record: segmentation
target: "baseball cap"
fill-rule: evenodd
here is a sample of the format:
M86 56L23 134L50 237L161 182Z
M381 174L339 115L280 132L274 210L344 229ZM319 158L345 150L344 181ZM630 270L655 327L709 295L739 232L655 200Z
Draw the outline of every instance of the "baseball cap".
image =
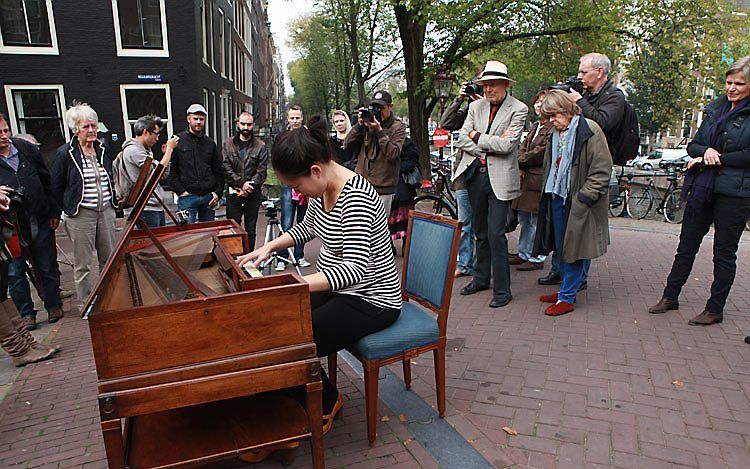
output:
M390 94L384 90L375 92L373 96L371 104L375 104L384 107L389 106L392 102L392 98Z
M207 115L207 112L204 106L200 104L196 103L191 105L188 107L187 112L188 115L193 114L202 114Z

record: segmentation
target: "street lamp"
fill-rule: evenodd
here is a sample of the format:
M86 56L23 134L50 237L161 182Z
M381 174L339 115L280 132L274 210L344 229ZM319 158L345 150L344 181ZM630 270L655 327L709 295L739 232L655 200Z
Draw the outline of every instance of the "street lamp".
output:
M436 73L434 81L435 82L434 87L436 97L439 101L440 105L440 114L439 119L442 118L445 107L445 102L449 96L451 87L455 77L452 75L447 73L445 66L441 65ZM439 157L442 162L443 156L443 146L439 146Z

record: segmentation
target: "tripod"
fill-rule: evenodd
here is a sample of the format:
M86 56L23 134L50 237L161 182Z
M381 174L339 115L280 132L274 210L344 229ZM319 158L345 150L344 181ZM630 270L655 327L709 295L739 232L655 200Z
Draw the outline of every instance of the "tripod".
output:
M284 233L278 218L278 210L272 203L265 207L264 213L268 220L264 242L266 244ZM293 265L300 276L301 274L300 268L298 260L294 256L292 247L287 247L287 257L280 255L277 251L273 251L268 259L259 265L260 270L265 274L270 274L270 266L283 262Z

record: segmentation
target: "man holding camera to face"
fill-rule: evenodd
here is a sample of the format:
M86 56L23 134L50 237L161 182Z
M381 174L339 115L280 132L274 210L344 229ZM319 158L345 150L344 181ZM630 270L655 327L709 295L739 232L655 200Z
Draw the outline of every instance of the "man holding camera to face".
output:
M482 85L485 97L471 103L463 126L459 132L458 148L462 151L461 158L452 179L464 176L473 213L472 222L476 238L476 260L472 281L461 289L461 295L470 295L489 288L492 273L493 300L488 305L495 308L507 305L511 300L508 246L505 228L512 200L521 195L519 168L517 158L520 140L529 108L525 104L507 94L507 89L516 82L509 77L505 64L497 61L488 61L480 77L474 81Z
M406 137L406 128L402 121L393 115L392 96L386 91L377 91L373 96L370 108L359 108L358 123L354 125L345 139L344 148L359 148L355 172L365 177L378 193L383 203L387 217L390 211L399 175L401 150Z
M268 159L268 152L264 142L253 135L254 123L254 117L248 112L242 112L237 120L237 127L238 133L231 139L224 143L222 150L224 172L229 188L229 195L227 201L227 217L241 223L244 215L244 228L248 235L250 246L250 251L254 250L258 212L262 201L261 188L266 179Z

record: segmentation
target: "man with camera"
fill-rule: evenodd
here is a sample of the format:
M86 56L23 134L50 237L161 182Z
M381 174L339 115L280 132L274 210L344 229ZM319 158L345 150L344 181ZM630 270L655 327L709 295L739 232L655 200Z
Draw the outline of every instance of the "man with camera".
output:
M237 119L237 127L238 133L231 139L224 143L222 150L224 171L229 187L229 193L227 201L227 217L232 219L241 224L244 216L244 228L248 235L250 251L254 250L258 212L262 201L261 188L266 179L268 159L268 152L264 142L253 135L254 121L253 115L248 112L242 112Z
M507 238L505 234L506 223L512 200L520 195L520 178L517 158L520 138L525 125L528 108L525 104L507 94L507 89L516 82L509 77L506 65L498 61L488 61L480 77L474 81L482 85L485 97L470 104L465 122L459 133L458 147L463 153L452 180L463 176L466 183L473 213L472 222L476 237L476 262L472 281L460 290L461 295L470 295L489 288L492 273L493 299L488 306L495 308L507 305L512 299L510 287L510 273Z
M345 140L344 146L348 148L359 148L355 172L365 177L376 190L384 206L386 218L390 212L399 175L401 150L406 137L406 128L402 121L393 115L393 105L391 96L387 91L381 90L374 94L369 108L359 108L358 123L354 125Z
M457 266L454 274L456 278L473 274L475 259L475 237L471 222L472 211L468 193L463 175L456 178L452 184L455 191L459 221L463 223L459 247ZM439 127L452 131L457 131L463 126L468 112L468 105L472 102L482 98L482 91L480 86L471 80L462 84L458 95L446 108L439 121ZM460 159L458 157L454 163L454 170ZM468 99L468 103L464 107L464 101ZM477 76L481 75L481 71Z
M53 233L60 223L60 209L52 196L50 174L37 147L23 139L11 138L8 124L4 116L0 113L0 185L6 186L12 189L10 218L15 228L23 253L32 260L39 271L43 288L44 305L51 323L57 322L63 315L59 286L59 272L57 267L56 248ZM10 295L19 311L28 329L36 329L36 315L27 276L27 263L23 255L14 258L9 267L8 278Z
M224 173L220 151L214 140L205 134L207 111L201 104L192 104L187 110L188 129L178 134L179 142L173 154L169 179L169 185L178 196L178 207L179 211L188 210L190 215L189 222L214 220L215 216L214 212L224 188Z
M604 132L613 161L617 159L618 140L621 136L627 103L624 94L611 81L608 76L611 71L611 61L606 55L599 53L589 53L581 57L577 78L578 83L570 78L563 87L581 109L584 116L596 122ZM552 268L548 275L537 280L540 285L556 285L561 283L561 277L559 273L559 259L556 252L552 257ZM588 273L591 261L587 260L584 267L583 280L579 289L583 290L587 288Z

